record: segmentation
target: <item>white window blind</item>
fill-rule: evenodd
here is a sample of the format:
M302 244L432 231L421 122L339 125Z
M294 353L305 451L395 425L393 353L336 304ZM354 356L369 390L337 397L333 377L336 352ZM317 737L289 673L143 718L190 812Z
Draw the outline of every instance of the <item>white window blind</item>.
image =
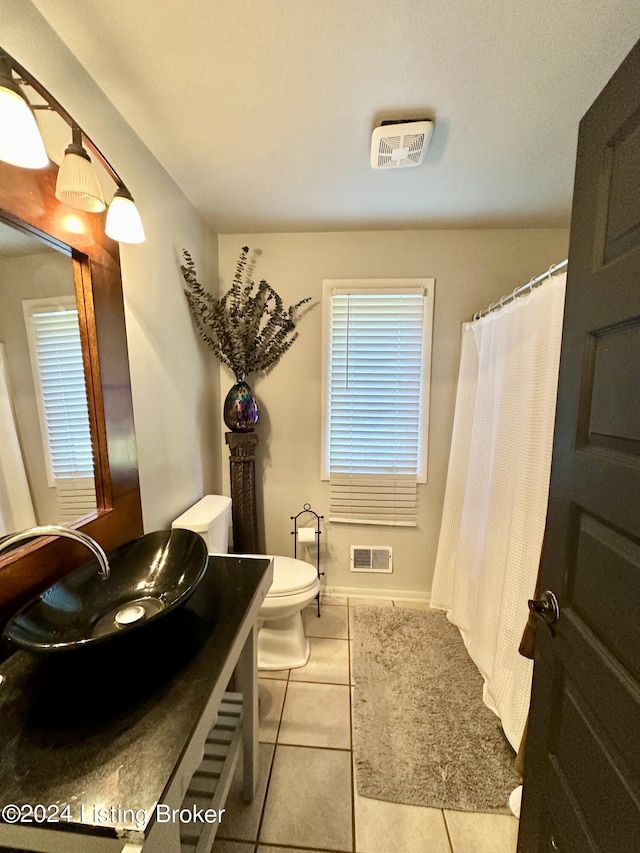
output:
M330 483L330 518L335 521L400 525L414 525L416 513L416 486L418 479L426 479L426 413L428 409L428 366L433 279L407 282L371 282L367 285L353 282L329 282L326 303L328 328L326 381L325 464Z
M24 300L23 307L28 339L49 484L56 489L61 521L73 520L96 509L94 465L80 333L75 299L70 296L50 299Z
M57 511L59 523L72 522L94 511L97 505L95 487L95 480L92 476L87 478L71 477L63 477L55 481Z

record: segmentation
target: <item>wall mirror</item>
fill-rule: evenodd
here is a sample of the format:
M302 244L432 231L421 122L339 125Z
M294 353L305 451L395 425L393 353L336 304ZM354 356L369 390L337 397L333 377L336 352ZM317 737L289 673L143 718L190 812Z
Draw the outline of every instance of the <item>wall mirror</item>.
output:
M84 530L108 551L142 534L142 520L118 244L104 235L104 214L89 214L61 205L54 196L57 167L53 163L41 170L22 169L0 162L0 235L29 247L20 264L42 270L33 276L47 280L42 294L18 295L23 327L26 316L39 302L53 297L53 309L63 312L75 303L79 344L86 405L82 451L85 455L89 445L93 472L85 465L77 469L83 476L76 477L92 496L55 495L54 505L67 503L62 523ZM24 601L88 559L86 550L75 541L60 539L36 539L0 556L0 626ZM30 472L28 455L45 457L39 476L56 492L56 475L51 459L47 460L41 423L47 416L37 413L37 401L24 430L16 436L23 459L26 483L38 523L52 522L52 517L40 515L42 498L34 496L36 475ZM26 379L9 366L13 398L12 412L19 421L20 395L26 393ZM0 342L4 343L4 366L13 359L15 345L2 340L9 334L0 324ZM0 274L18 266L17 259L0 257ZM0 313L5 314L7 285L0 275ZM18 484L9 484L10 498L17 503ZM69 385L78 380L76 359L76 376L68 379ZM34 379L31 362L27 366Z
M74 282L74 261L70 253L0 220L0 536L37 525L70 524L93 514L97 511L95 472L83 353L81 329Z

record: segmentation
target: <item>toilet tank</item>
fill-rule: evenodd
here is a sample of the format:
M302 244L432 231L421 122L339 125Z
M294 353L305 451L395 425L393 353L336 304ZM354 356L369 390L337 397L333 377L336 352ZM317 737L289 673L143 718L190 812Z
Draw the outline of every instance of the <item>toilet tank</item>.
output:
M179 528L191 530L198 533L204 538L209 553L227 553L229 541L229 528L231 512L231 498L221 495L206 495L172 522L172 528Z

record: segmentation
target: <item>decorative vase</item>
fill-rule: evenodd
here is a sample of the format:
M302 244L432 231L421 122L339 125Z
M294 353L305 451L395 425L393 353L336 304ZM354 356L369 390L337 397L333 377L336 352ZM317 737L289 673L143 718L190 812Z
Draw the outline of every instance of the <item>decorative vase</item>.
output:
M241 377L232 387L225 398L223 410L223 418L226 425L232 432L249 432L253 430L259 418L259 413L257 403L250 387Z

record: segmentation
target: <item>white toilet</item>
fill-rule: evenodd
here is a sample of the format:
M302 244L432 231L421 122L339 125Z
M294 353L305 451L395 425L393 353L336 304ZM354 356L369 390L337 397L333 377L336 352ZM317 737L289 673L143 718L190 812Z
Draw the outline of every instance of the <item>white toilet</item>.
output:
M321 588L316 567L304 561L282 556L274 556L274 577L272 585L259 611L258 652L258 668L264 670L282 670L304 666L308 662L310 647L304 632L301 611L314 600ZM219 495L207 495L173 521L172 527L188 529L199 533L206 541L209 554L227 554L231 508L231 498ZM259 557L265 556L243 554L234 556Z

